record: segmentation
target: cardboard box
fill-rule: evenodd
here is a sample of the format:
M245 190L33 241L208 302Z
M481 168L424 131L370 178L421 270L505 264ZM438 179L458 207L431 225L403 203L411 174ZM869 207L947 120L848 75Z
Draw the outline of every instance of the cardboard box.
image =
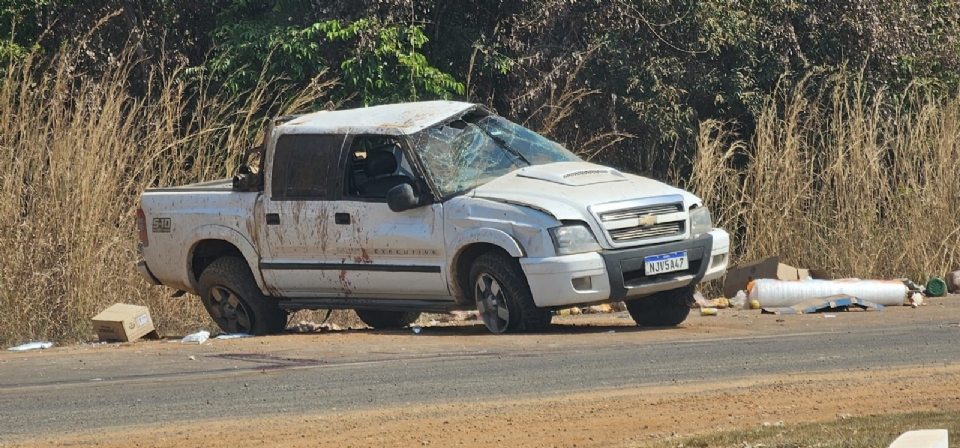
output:
M723 288L724 297L733 297L741 290L745 290L749 282L756 279L802 280L811 277L817 279L832 279L823 269L802 269L781 263L778 257L771 257L754 262L738 265L727 270Z
M159 337L155 330L153 322L147 307L123 304L115 304L93 318L93 325L98 334L99 340L104 341L110 340L126 342L131 342L146 336Z

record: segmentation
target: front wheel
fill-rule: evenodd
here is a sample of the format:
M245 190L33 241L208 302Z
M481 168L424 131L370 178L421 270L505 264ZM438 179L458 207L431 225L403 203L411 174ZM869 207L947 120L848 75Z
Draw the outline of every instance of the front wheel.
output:
M662 327L677 326L686 319L690 311L690 304L693 300L694 286L689 286L673 290L659 292L647 297L628 301L626 303L627 310L638 325L646 327Z
M516 259L496 253L491 252L482 255L474 261L470 274L471 281L478 311L486 327L495 334L522 332L541 332L547 329L550 323L551 315L549 310L536 307L526 280Z
M285 328L287 321L287 313L279 307L275 299L266 296L260 291L246 262L236 257L224 257L216 260L203 271L199 279L199 290L202 302L211 317L223 331L230 333L243 333L257 335L279 333Z
M377 329L395 329L402 328L416 321L422 313L413 311L388 311L376 310L356 309L355 312L361 321L368 326Z

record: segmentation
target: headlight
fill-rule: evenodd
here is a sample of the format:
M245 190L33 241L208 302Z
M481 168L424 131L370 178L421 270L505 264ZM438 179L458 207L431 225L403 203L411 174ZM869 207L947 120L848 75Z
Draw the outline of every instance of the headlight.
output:
M549 231L558 255L568 255L589 252L593 252L602 250L596 239L588 227L582 225L570 225L549 229Z
M691 210L689 215L690 221L690 232L692 237L697 237L712 230L712 221L710 213L707 207L703 206L692 210Z

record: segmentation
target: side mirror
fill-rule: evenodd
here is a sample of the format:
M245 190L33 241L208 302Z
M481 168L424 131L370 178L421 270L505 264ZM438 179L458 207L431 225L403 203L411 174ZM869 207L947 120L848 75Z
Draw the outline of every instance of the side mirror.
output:
M257 191L259 186L260 178L258 168L247 165L241 165L238 170L237 175L234 176L232 180L232 187L234 191Z
M391 188L387 193L387 203L391 211L396 212L401 212L415 208L420 205L420 199L414 192L412 186L406 183L404 183Z

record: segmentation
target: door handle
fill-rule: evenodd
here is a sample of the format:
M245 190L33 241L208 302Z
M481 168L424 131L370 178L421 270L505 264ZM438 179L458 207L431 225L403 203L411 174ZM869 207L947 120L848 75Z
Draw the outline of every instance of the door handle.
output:
M269 225L279 225L280 223L280 218L278 213L267 213L266 216L266 224Z
M335 223L339 225L347 225L351 224L351 218L349 214L347 213L335 213Z

